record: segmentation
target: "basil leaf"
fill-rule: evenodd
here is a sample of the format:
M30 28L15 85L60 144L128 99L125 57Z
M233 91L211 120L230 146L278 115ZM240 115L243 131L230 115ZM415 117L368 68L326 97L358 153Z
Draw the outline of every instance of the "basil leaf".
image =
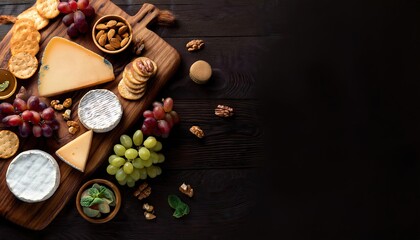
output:
M94 198L92 202L90 203L89 207L94 206L92 205L100 204L104 202L105 201L100 198Z
M0 84L0 92L3 92L6 88L7 90L7 88L9 85L9 81L6 81Z
M94 200L94 198L90 196L86 196L86 197L81 198L80 202L81 206L85 207L89 207Z
M94 198L98 196L99 194L99 190L95 188L91 187L93 188L90 188L88 192L90 196Z
M189 211L189 206L186 204L182 202L181 202L176 209L173 214L173 215L175 218L179 218L183 216L188 214L190 210Z
M181 201L179 197L175 195L172 194L168 196L168 202L169 206L175 209L177 209L177 207L180 203Z

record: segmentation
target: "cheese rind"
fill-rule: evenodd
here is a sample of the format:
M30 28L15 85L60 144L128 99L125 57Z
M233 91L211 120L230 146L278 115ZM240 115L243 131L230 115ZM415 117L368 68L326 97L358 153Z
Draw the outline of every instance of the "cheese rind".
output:
M49 154L40 150L29 150L20 153L12 160L8 167L6 174L6 182L9 189L17 198L25 202L31 203L44 201L51 197L59 186L61 177L59 167L55 159Z
M90 150L92 140L93 136L93 131L89 130L68 143L60 148L55 153L58 157L72 167L82 172L84 172L88 158Z
M102 133L110 131L118 125L122 117L123 113L123 108L120 102L118 97L111 91L106 89L94 89L86 93L81 99L79 103L78 109L78 113L79 119L85 128L90 129L98 133Z
M41 66L39 71L38 90L39 95L46 97L53 96L64 93L105 83L114 80L115 78L112 65L108 60L94 52L76 43L61 37L53 37L46 46L41 61Z

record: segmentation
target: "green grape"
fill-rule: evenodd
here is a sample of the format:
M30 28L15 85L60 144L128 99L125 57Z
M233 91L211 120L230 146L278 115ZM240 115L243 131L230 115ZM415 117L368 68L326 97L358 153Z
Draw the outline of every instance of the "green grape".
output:
M152 136L148 136L150 137L147 137L145 141L144 140L143 144L146 148L150 149L156 146L157 142L156 138Z
M123 146L127 149L132 147L133 143L133 142L130 136L129 136L125 134L124 134L120 136L120 141Z
M151 159L153 164L154 164L158 163L159 157L157 153L153 151L150 151L150 159Z
M133 166L138 169L144 168L143 161L145 161L140 158L135 158L132 162Z
M125 157L128 159L135 159L138 155L138 151L136 149L130 148L126 150L125 153Z
M162 169L158 166L155 165L154 168L155 166L157 175L161 175L162 171Z
M132 173L133 171L133 166L131 162L126 162L123 167L124 173L128 174L127 175Z
M147 160L142 160L143 162L143 166L146 167L150 167L153 163L151 159L150 158Z
M108 162L111 163L114 158L119 157L117 155L113 154L114 155L110 155L108 159Z
M141 179L143 180L147 178L147 173L146 168L141 168L143 169L139 169L140 176L140 180Z
M108 174L113 175L115 175L119 168L120 167L116 167L112 165L108 165L106 170Z
M162 153L158 153L158 158L159 156L158 163L161 163L165 161L165 157Z
M155 146L150 150L152 150L156 152L160 151L161 149L162 151L162 143L159 141L157 141Z
M117 181L121 181L125 180L127 176L124 172L123 168L122 168L118 169L118 170L115 176Z
M118 181L119 184L123 186L124 185L127 183L126 179L122 180L124 181Z
M135 182L134 179L130 176L132 175L127 175L126 179L127 183L130 182Z
M118 158L114 158L111 162L111 166L112 165L118 168L125 164L126 160L125 159L121 157L116 157Z
M135 185L135 181L127 181L127 186L130 187L134 187Z
M120 156L124 156L126 149L123 145L119 144L115 144L113 149L116 155Z
M151 178L155 178L157 176L157 172L154 166L151 166L146 168L147 172L147 175Z
M136 181L140 179L140 173L139 169L134 168L133 172L129 175L135 180L133 181Z
M143 134L141 130L137 130L133 135L133 141L136 146L140 146L142 144L143 140Z
M138 152L139 152L139 154L140 158L144 160L148 160L150 157L150 151L145 147L141 147Z

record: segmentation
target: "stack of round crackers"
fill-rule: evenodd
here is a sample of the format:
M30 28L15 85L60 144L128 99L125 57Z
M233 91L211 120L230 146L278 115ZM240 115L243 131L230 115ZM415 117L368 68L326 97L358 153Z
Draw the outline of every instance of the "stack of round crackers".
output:
M141 98L145 94L146 90L147 82L150 78L154 77L157 71L157 66L155 62L149 58L145 57L138 57L131 62L125 66L122 79L118 85L118 90L121 96L126 99L131 100L137 100Z
M38 67L38 61L35 55L40 51L39 43L41 39L41 35L39 31L48 25L50 19L54 18L60 14L57 8L60 0L37 0L36 5L24 11L16 17L17 19L12 29L12 36L10 42L10 48L12 56L9 60L8 65L10 71L19 79L28 79L35 73Z

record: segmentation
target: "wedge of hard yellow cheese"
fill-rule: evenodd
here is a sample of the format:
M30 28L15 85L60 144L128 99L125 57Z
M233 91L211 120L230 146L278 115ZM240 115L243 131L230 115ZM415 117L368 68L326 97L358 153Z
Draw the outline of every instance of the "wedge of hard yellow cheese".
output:
M53 96L64 93L105 83L114 80L115 78L112 65L108 60L94 52L76 43L61 37L53 37L47 45L42 56L41 65L39 72L38 91L39 95L45 97Z
M68 143L60 148L55 153L58 157L69 165L78 170L84 172L88 158L90 150L92 140L93 136L93 131L89 130Z

